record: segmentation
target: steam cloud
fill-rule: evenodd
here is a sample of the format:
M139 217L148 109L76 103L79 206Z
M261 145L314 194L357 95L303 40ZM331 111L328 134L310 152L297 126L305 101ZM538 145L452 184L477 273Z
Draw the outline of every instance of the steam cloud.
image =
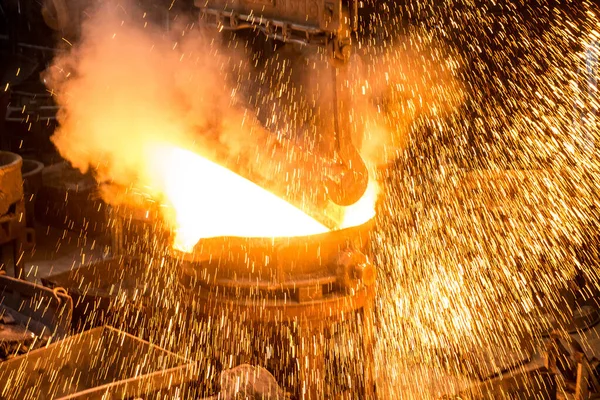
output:
M145 182L151 177L144 177L140 166L146 162L148 145L167 143L193 149L205 157L214 158L225 146L228 152L235 152L252 137L252 128L242 110L235 109L232 103L232 90L227 83L225 65L236 65L233 53L227 54L212 42L210 37L182 24L168 33L160 30L147 21L145 13L133 6L106 2L93 11L83 24L80 41L57 58L44 76L47 86L55 95L60 108L58 118L60 125L52 139L62 156L85 173L91 167L100 181L126 186L134 182Z

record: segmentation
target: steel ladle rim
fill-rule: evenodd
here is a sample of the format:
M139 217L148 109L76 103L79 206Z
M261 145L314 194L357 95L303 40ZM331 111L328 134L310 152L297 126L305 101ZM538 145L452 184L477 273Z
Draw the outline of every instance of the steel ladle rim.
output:
M10 170L18 167L20 172L20 167L22 163L22 158L18 154L6 151L0 151L0 173L7 171L5 170Z

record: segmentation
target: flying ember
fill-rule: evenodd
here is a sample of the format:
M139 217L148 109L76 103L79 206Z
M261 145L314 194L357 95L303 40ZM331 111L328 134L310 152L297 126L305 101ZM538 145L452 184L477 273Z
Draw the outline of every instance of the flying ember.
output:
M0 400L50 398L164 398L200 400L250 398L297 400L331 399L418 400L499 399L600 399L600 91L600 1L349 0L74 0L0 1L0 355Z

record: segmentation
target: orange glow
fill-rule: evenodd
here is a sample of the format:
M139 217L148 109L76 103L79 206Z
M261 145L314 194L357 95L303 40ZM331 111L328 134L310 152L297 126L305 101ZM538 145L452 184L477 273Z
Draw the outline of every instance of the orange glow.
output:
M148 191L154 196L161 198L166 205L164 215L167 220L173 227L175 233L174 248L189 253L200 239L223 236L250 237L288 237L312 235L328 232L330 229L290 203L248 180L221 166L191 151L169 144L156 144L148 147L146 152L147 168L146 174L142 173ZM375 213L374 206L377 193L377 184L372 180L363 199L352 206L341 208L342 219L337 228L345 228L361 224L372 218Z
M285 146L279 148L287 157L274 157L269 146L271 135L252 113L241 106L244 102L229 85L230 72L242 73L245 54L218 47L209 36L198 30L185 30L185 37L165 35L162 29L141 28L125 14L123 9L111 5L99 9L82 27L81 41L56 57L51 68L47 69L44 79L60 107L57 117L60 123L52 138L61 155L82 172L92 170L98 182L103 185L102 196L105 202L114 206L125 205L139 212L151 203L153 213L158 202L166 226L174 232L176 249L189 252L200 239L221 236L254 237L283 237L313 235L364 223L373 216L376 187L373 183L364 198L351 207L341 207L311 196L313 187L306 187L306 196L299 195L301 184L283 179L270 185L269 179L282 163L293 160ZM239 172L266 184L264 189L229 170L209 160L220 160L231 164L238 162ZM367 161L381 135L372 134L368 139L369 149L364 155ZM289 198L281 198L271 193L269 189ZM356 109L366 110L368 106L361 104ZM371 127L368 132L385 132ZM316 171L306 170L307 177Z
M344 208L343 217L339 227L341 229L347 228L363 224L374 217L376 212L375 207L379 189L377 182L371 178L365 193L359 201L352 205Z
M150 148L150 156L154 189L161 193L172 212L170 218L175 224L175 248L182 251L190 252L198 241L203 238L223 236L255 237L300 236L323 233L329 231L326 227L291 204L246 179L219 165L190 151L171 146L158 146Z

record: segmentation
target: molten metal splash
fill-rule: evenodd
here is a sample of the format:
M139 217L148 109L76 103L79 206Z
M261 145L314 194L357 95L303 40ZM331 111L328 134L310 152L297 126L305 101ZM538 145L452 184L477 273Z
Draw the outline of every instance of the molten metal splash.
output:
M148 184L153 192L160 195L167 205L166 217L174 226L175 236L174 247L178 250L190 252L200 239L223 236L252 237L287 237L312 235L328 232L328 228L296 207L263 188L225 168L191 151L171 145L158 145L150 147L147 160L153 160L149 167L151 180ZM365 222L374 216L375 185L373 183L363 199L348 209L340 227L348 227Z

